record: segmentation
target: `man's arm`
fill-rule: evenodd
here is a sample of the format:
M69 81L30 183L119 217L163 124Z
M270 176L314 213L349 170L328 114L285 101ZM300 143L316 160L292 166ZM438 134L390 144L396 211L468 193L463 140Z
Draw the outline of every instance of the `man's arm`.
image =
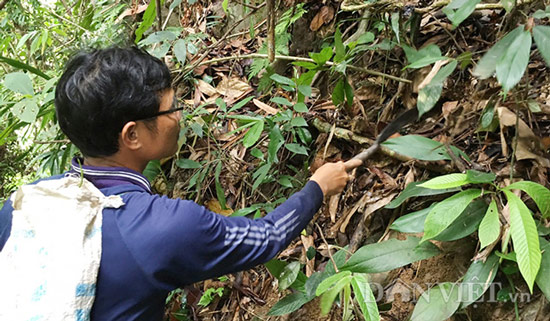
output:
M153 204L149 204L150 212L139 215L129 221L124 220L119 222L121 233L127 244L146 274L152 275L158 287L167 289L249 268L268 261L287 246L306 226L322 204L323 192L330 195L340 191L349 179L342 163L322 166L301 191L294 194L286 201L263 218L254 220L243 217L227 217L214 213L191 201L175 200L154 196ZM144 208L138 194L126 200L127 206Z

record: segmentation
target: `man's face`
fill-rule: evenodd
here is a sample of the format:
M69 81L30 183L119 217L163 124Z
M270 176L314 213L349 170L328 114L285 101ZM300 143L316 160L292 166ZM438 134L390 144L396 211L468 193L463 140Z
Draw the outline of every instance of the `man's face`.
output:
M149 135L146 136L144 143L147 149L147 152L150 159L159 159L171 156L178 151L178 146L177 142L179 137L180 127L181 111L179 111L158 116L154 119L156 126L156 130L149 130ZM159 112L169 110L177 106L173 106L174 98L174 89L169 89L162 92L160 98L160 105Z

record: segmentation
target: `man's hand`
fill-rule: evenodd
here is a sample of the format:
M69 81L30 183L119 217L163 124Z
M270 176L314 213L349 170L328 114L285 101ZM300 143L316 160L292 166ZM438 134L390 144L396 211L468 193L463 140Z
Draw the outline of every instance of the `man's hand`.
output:
M351 163L345 165L342 161L334 163L329 163L325 164L319 168L317 170L312 176L309 180L315 181L320 187L325 197L327 197L341 192L351 178L348 174L347 171L354 168L358 166L362 163L360 160L355 160L352 165Z

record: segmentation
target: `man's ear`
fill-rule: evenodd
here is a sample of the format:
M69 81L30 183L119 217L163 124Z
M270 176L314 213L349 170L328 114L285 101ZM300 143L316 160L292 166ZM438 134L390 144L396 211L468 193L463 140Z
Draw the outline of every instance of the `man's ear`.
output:
M139 133L137 123L132 121L126 123L122 129L120 136L120 142L121 146L119 147L124 147L131 150L135 150L139 149L142 145L139 139Z

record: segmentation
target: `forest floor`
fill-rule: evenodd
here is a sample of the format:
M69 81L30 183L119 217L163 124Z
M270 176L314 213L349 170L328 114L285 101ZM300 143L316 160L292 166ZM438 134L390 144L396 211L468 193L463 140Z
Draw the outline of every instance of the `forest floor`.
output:
M388 229L392 222L402 215L426 207L441 195L414 199L395 209L383 208L411 182L424 180L442 174L474 169L494 172L500 181L507 181L511 174L548 186L550 161L550 72L539 54L533 53L521 87L503 100L499 98L500 87L494 78L482 81L472 76L472 66L495 41L502 27L504 9L477 11L455 30L439 9L421 15L420 30L414 35L405 29L406 39L414 38L413 46L420 48L435 43L446 56L464 56L463 64L444 82L442 95L434 109L422 118L401 129L397 135L416 134L456 147L469 156L469 160L459 156L451 161L421 161L396 157L382 151L353 173L355 177L343 193L328 200L306 230L307 234L294 241L278 258L284 260L298 260L306 265L306 274L323 269L330 260L327 248L348 246L352 241L365 244L393 238L402 239L404 234ZM368 50L354 57L352 65L410 80L406 83L355 70L347 72L347 79L355 94L349 107L335 106L330 96L337 83L330 71L318 72L312 84L315 93L305 101L310 109L305 116L313 137L309 168L311 172L325 162L349 159L366 147L389 122L404 111L416 106L419 85L432 70L432 66L416 69L403 69L406 60L404 50L397 46L389 50ZM239 17L226 17L220 2L199 1L187 6L187 13L178 21L191 33L204 33L203 45L209 48L189 58L195 80L193 87L182 81L176 94L195 106L206 104L208 112L217 113L216 99L222 98L228 107L247 97L255 97L238 112L266 115L281 108L269 101L271 97L289 95L279 87L261 91L261 74L249 79L248 74L254 59L236 59L200 65L199 56L203 61L257 53L265 42L266 32L261 22L254 37L250 37L248 19L241 23ZM280 292L275 278L262 266L220 280L210 280L188 287L186 305L191 318L205 320L341 320L342 310L335 306L327 316L320 315L318 298L297 311L282 317L266 315L273 305L291 291ZM452 242L435 242L442 254L389 272L374 274L371 280L380 285L378 306L383 320L407 320L420 294L433 284L460 280L479 251L478 239L476 233ZM254 191L249 173L255 168L255 158L239 143L244 133L234 132L231 123L217 128L215 141L207 135L186 142L191 148L181 150L181 156L197 161L210 159L212 148L222 148L229 155L219 175L229 208L239 208L257 203L274 202L275 184L264 184ZM307 12L290 27L289 56L308 57L307 52L319 52L322 41L333 35L338 24L344 41L360 30L362 11L340 12L338 1L306 2ZM156 182L157 191L176 197L192 197L212 210L224 213L216 199L215 174L204 174L201 193L191 194L187 188L193 172L174 166L170 160L163 165L172 168L168 180ZM495 299L487 292L485 302L472 305L449 320L514 320L516 311L513 304ZM541 292L537 289L527 302L517 303L520 320L550 320L550 306ZM490 131L479 131L481 119L491 104L497 125ZM223 295L215 298L205 307L197 305L202 293L210 288L223 288ZM392 33L389 23L378 25L372 21L366 28L376 29L378 45ZM278 59L273 66L278 73L290 77L301 69ZM281 161L299 167L308 159L286 155ZM520 293L529 293L527 286L516 273L515 286ZM373 21L384 21L385 10L378 8L372 12ZM173 312L180 310L179 295L168 304ZM507 276L500 272L494 281L504 286L508 283ZM302 180L310 174L279 169ZM541 111L535 113L526 108L529 102L536 102ZM222 24L209 27L210 17L221 17ZM523 12L530 12L542 6L538 4L524 5ZM253 24L263 21L264 11L259 9ZM292 7L294 1L284 1L280 13ZM422 3L408 3L410 7L420 9L430 7ZM309 260L306 252L312 246L316 251L314 258ZM505 20L510 24L518 23L520 17ZM401 16L406 15L409 7L401 7ZM517 144L512 144L514 136L519 137ZM510 161L513 154L516 158L512 167ZM175 80L182 74L175 70Z

